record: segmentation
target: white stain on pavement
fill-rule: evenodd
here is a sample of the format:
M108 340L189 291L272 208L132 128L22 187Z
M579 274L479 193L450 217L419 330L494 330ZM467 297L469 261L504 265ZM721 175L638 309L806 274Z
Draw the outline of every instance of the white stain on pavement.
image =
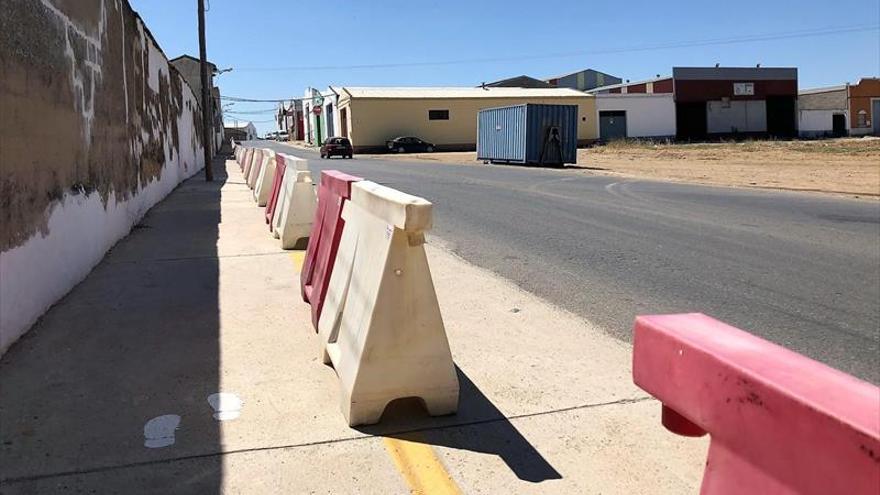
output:
M148 448L161 448L175 444L175 432L179 427L181 420L180 415L169 414L155 417L148 421L144 426L144 435L145 439L144 446Z
M216 413L212 414L214 418L220 421L231 420L239 417L243 403L237 395L232 393L216 393L208 396L207 400Z

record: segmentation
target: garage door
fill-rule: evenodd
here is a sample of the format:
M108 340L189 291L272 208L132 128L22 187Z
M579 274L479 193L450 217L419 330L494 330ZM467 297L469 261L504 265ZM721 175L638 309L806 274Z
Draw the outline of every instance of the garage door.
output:
M618 139L623 139L627 137L626 111L599 111L600 140L607 141Z

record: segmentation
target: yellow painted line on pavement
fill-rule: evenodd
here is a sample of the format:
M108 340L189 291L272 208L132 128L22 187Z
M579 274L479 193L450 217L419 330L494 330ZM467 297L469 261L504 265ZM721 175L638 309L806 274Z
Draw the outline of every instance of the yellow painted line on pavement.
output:
M412 494L451 495L461 495L460 489L437 457L431 445L426 443L395 438L386 437L383 444L409 487Z
M293 260L297 270L301 270L303 265L306 252L305 250L294 250L289 253L292 260Z

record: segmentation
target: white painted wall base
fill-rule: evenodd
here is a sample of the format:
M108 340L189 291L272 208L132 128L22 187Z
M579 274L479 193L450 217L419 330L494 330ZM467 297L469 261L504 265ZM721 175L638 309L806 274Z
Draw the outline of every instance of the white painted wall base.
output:
M832 110L799 110L799 124L798 128L800 137L815 137L830 136L833 130L833 117L836 113L845 115L848 132L849 118L846 111Z
M43 313L87 276L113 245L128 234L133 226L144 216L149 209L164 198L181 182L201 170L203 161L192 150L186 160L200 165L185 170L182 165L175 167L167 165L160 179L148 184L127 201L118 203L112 193L105 208L98 194L67 194L52 210L49 220L49 234L45 237L38 233L22 245L0 254L0 355L4 354L13 343L24 334Z
M626 111L627 137L632 138L649 138L672 137L676 136L676 123L675 104L672 94L600 94L596 96L597 119L600 111Z

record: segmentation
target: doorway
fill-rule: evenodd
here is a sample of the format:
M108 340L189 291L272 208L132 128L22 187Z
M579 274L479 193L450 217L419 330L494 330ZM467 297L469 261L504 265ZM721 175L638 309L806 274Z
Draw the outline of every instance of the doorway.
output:
M626 111L599 111L600 140L605 142L618 139L625 139L627 135Z
M872 102L872 119L871 117L873 133L876 136L880 136L880 99L873 99Z
M347 108L341 108L340 111L340 117L341 133L342 137L348 137L348 121Z
M332 104L325 107L326 123L326 134L327 138L336 136L334 124L333 106Z
M846 119L844 114L832 114L832 133L833 137L842 137L846 135Z
M788 138L795 135L796 127L796 98L787 96L775 96L766 98L766 107L767 129L768 134L775 137Z

